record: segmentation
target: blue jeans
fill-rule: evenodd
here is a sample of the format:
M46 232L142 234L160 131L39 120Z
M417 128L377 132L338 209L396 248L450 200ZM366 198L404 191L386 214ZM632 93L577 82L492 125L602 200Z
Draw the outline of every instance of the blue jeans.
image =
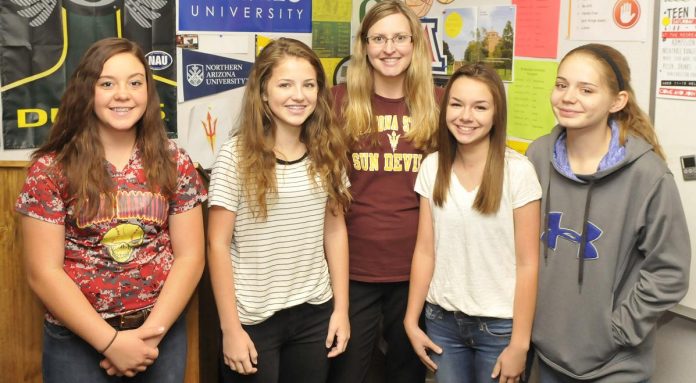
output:
M183 382L186 363L187 344L186 323L183 314L172 326L158 346L159 355L154 364L148 367L146 371L137 374L133 378L109 376L99 365L104 356L70 330L62 326L44 322L43 358L42 362L43 378L43 383L80 383L85 382L94 383L141 382L174 383Z
M437 305L426 302L425 312L426 332L433 342L444 350L441 354L430 353L430 357L438 367L435 375L436 383L451 383L472 382L481 383L498 382L490 377L499 355L509 344L512 331L512 320L495 318L469 316L460 312L454 312L448 311Z

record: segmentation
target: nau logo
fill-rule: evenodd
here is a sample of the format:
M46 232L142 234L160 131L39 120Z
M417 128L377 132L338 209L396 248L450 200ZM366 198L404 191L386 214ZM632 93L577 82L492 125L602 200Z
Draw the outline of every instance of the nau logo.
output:
M145 56L147 60L148 64L151 69L156 71L159 70L163 70L171 66L173 62L173 58L169 53L162 51L156 50L158 51L152 51L146 54Z
M186 74L187 80L189 84L195 87L201 85L204 79L204 70L203 65L199 64L190 64L186 66Z
M582 235L571 229L561 227L562 213L556 212L552 212L547 215L548 223L548 231L542 234L542 240L545 240L548 247L555 250L559 238L576 243L579 245L582 239ZM600 238L602 234L602 230L592 223L588 221L585 227L586 233L586 239L584 260L599 259L598 252L593 242Z

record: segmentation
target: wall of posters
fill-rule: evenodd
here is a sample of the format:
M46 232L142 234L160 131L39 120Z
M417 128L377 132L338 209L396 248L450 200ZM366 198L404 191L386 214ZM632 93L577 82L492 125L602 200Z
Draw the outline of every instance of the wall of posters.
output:
M235 130L242 104L246 79L257 54L273 39L281 37L295 38L313 47L316 43L316 50L321 59L328 76L332 76L339 61L349 54L350 38L350 0L331 1L289 0L268 1L264 0L179 0L177 29L179 70L178 77L180 82L178 111L180 116L178 127L180 143L189 153L193 159L205 168L212 167L215 153Z
M656 8L657 18L654 35L657 40L655 55L657 64L653 66L656 72L652 96L654 100L654 119L655 129L663 148L667 155L667 161L679 188L685 213L691 232L691 245L692 257L690 283L691 288L675 311L686 310L686 314L696 319L696 286L696 244L694 233L696 226L696 182L687 180L682 171L683 167L688 169L688 163L681 160L681 156L689 157L696 154L696 115L695 111L696 99L696 0L660 0ZM674 377L662 381L675 381ZM660 377L656 376L653 380L658 381Z

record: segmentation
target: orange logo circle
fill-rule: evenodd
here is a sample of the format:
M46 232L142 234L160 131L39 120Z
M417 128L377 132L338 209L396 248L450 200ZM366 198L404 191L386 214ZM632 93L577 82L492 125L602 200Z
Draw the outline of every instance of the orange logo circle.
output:
M405 4L419 17L426 16L432 5L433 0L405 0Z
M640 6L637 0L619 0L614 4L613 15L614 24L623 29L628 29L632 27L640 20L641 12Z

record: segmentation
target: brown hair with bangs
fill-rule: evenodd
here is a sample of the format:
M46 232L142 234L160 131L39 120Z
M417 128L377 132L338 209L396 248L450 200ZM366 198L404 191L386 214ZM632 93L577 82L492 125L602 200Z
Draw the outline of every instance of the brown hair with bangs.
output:
M95 42L83 55L69 81L60 103L59 110L46 142L31 155L34 161L44 155L54 153L57 164L67 179L70 196L77 200L75 210L88 218L94 217L100 209L111 209L113 203L109 195L115 191L113 182L104 164L105 154L99 133L99 121L94 109L95 88L105 62L115 55L126 53L135 56L145 69L147 88L147 105L143 116L136 124L136 145L141 152L149 189L170 197L175 189L177 180L176 167L169 145L161 114L160 103L152 75L141 48L135 43L123 38L107 38Z

